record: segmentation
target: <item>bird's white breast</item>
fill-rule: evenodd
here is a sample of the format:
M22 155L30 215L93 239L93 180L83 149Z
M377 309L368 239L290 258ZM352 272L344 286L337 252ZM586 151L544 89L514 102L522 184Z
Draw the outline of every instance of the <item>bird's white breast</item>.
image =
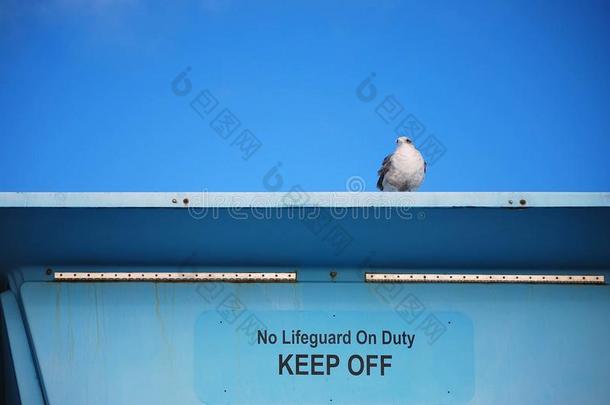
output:
M384 190L392 191L403 190L414 191L420 186L424 179L425 173L424 174L425 165L424 160L420 153L413 146L405 145L398 148L391 158L391 166L383 181Z

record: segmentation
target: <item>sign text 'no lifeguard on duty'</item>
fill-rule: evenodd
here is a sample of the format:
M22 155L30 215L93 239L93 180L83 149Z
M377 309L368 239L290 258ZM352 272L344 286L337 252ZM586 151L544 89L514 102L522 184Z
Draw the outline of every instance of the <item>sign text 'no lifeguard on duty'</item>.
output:
M334 372L343 371L355 376L368 375L378 372L381 377L391 368L393 355L388 353L349 353L344 355L332 348L341 345L355 345L380 346L396 345L402 346L406 349L411 349L415 341L415 335L402 331L397 333L387 330L372 332L362 329L355 331L349 330L341 332L315 333L304 332L299 329L287 331L282 329L279 333L270 332L266 330L257 330L257 345L282 345L289 349L292 346L304 346L314 349L321 347L328 348L325 353L307 353L302 350L277 353L278 375L315 376L330 375Z

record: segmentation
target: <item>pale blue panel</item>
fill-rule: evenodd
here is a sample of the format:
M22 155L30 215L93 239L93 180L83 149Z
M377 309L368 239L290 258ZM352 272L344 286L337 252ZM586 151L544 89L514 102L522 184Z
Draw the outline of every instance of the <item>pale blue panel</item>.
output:
M60 283L28 282L22 288L24 305L46 391L51 404L134 404L201 403L200 396L212 403L256 403L279 402L277 391L286 395L285 402L317 402L325 395L335 403L348 402L357 391L362 402L381 398L399 402L410 395L424 403L456 403L535 404L580 403L603 404L610 402L610 352L605 350L610 332L610 294L607 286L528 285L412 285L345 283L247 284ZM361 326L369 330L388 325L416 334L411 363L398 362L395 369L406 372L404 383L409 387L408 375L419 372L418 388L395 387L380 393L380 387L359 387L355 377L345 376L325 385L323 394L300 389L322 383L309 382L307 376L301 388L269 372L268 353L256 354L256 347L247 343L259 323L274 329L276 324L303 325L301 329L334 329L338 326L328 321L334 313L341 328ZM233 389L247 389L241 382L248 381L249 397L237 396ZM219 393L220 381L226 382L227 400ZM452 385L443 398L439 388ZM422 386L432 390L425 399ZM388 373L387 383L397 377ZM215 373L208 381L204 374Z
M195 333L195 377L198 396L205 403L241 403L252 401L256 403L283 404L290 402L315 403L391 403L399 401L413 403L463 403L471 399L474 393L474 365L472 323L463 314L451 312L436 312L434 321L444 337L431 344L424 328L406 324L396 312L390 311L381 303L371 305L368 311L257 311L256 316L247 312L246 306L253 297L230 297L224 302L221 321L213 310L199 316ZM311 343L309 335L328 334L339 335L335 344L317 344L317 338ZM364 290L354 288L350 290L340 289L336 297L340 300L349 299L345 294L370 294ZM295 339L297 332L308 336L307 344Z
M12 367L6 369L12 369L15 375L15 379L19 392L20 400L22 405L42 405L44 402L36 370L20 310L17 301L13 292L9 291L5 291L0 294L0 301L7 333L8 345L12 362Z

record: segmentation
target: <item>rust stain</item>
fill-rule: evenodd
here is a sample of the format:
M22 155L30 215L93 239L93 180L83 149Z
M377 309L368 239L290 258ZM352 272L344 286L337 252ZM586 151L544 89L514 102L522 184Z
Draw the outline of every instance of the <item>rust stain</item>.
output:
M159 288L159 283L154 283L155 297L155 313L157 318L159 322L161 338L166 346L169 359L170 365L171 370L173 371L174 365L174 350L170 340L167 334L164 320L161 313L161 302Z
M61 283L57 283L55 289L56 293L55 306L55 312L56 330L58 331L60 327L61 321Z
M98 299L98 292L97 283L93 283L93 288L95 307L96 334L96 351L100 351L101 341L101 337L102 329L99 310L100 311Z
M163 336L165 335L164 331L165 329L163 319L161 314L161 310L160 306L161 306L159 294L159 290L158 283L154 283L155 303L155 312L161 327L161 331Z
M71 286L67 286L66 291L67 289L67 330L68 358L69 362L72 362L74 358L75 342L73 327L72 320L72 312L71 308L73 308L72 304L71 293Z
M299 289L297 285L297 283L291 283L291 287L293 300L294 308L296 310L300 310L302 306L302 305L299 294ZM296 273L297 269L295 269Z
M62 292L61 283L57 283L55 286L55 319L54 338L58 346L54 356L54 362L58 368L63 361L61 358L61 354L63 350L63 343L61 325L61 309L62 311L61 296Z

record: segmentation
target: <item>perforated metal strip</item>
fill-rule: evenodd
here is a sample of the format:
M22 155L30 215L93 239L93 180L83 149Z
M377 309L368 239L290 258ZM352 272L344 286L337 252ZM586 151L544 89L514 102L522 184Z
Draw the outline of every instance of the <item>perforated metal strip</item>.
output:
M438 274L434 273L430 274L418 273L365 273L365 282L383 282L426 283L528 283L551 284L605 284L604 275L575 275L521 274Z
M279 273L265 272L243 272L231 273L225 272L221 273L217 272L153 272L57 272L53 274L55 281L133 281L152 281L175 282L284 282L296 282L296 272L283 272Z

